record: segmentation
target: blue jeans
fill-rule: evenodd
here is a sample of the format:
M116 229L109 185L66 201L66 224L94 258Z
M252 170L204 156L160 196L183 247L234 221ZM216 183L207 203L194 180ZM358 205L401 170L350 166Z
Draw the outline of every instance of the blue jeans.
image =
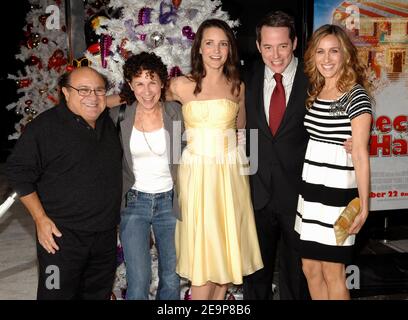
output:
M147 300L149 296L149 292L151 277L150 232L152 226L156 242L156 246L158 253L158 269L159 283L156 296L157 300L180 300L180 279L176 272L175 228L177 220L172 211L173 190L161 193L146 193L131 189L127 194L127 207L122 211L122 215L120 227L120 237L124 252L124 257L126 266L127 288L127 299Z

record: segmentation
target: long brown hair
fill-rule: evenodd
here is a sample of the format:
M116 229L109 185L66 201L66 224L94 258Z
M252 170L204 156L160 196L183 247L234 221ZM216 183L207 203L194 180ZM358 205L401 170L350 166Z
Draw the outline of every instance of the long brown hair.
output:
M189 78L195 82L196 84L194 91L194 96L201 92L202 88L202 80L206 75L200 49L204 31L209 28L214 27L223 30L227 37L229 44L229 49L228 56L223 68L223 72L227 79L232 84L231 89L232 94L239 95L240 89L240 80L238 68L238 50L233 32L227 23L218 19L209 19L202 22L197 31L191 50L191 65L192 69Z
M337 84L337 89L341 92L347 92L357 83L361 85L369 92L370 85L367 79L367 73L366 68L359 58L357 49L348 36L344 29L343 30L340 26L327 24L320 27L313 33L311 38L309 41L304 57L305 73L309 78L310 86L308 93L308 97L306 100L306 107L310 108L314 101L321 91L325 83L325 79L318 70L315 61L316 51L321 40L328 35L333 35L338 39L343 55L343 60Z

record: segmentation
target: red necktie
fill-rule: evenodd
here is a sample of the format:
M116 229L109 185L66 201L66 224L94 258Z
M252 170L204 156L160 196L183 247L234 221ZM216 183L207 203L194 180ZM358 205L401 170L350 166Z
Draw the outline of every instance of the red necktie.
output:
M273 76L276 82L275 87L271 96L269 108L269 126L273 135L275 135L279 127L285 111L286 105L285 93L284 88L282 82L282 74L276 73Z

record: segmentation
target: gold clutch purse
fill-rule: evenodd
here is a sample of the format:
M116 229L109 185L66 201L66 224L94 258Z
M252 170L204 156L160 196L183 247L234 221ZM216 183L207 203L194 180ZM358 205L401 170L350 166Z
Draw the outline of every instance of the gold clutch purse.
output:
M342 212L339 217L336 221L334 225L334 230L336 238L337 245L342 245L349 235L348 230L354 221L354 220L359 213L360 209L360 201L358 197L357 197L352 200Z

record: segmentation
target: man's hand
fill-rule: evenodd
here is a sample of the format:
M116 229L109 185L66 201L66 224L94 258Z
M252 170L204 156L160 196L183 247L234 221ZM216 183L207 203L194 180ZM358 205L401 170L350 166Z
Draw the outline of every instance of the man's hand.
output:
M45 215L35 221L37 231L37 235L39 242L48 253L55 254L56 250L60 250L54 239L53 235L60 237L62 236L61 232L58 229L52 220L47 216Z
M344 149L345 149L347 153L351 154L352 152L352 139L351 137L349 138L343 143Z
M37 235L39 242L44 248L48 253L54 254L59 248L54 239L53 235L60 237L63 235L61 233L57 228L53 221L48 217L39 199L37 192L33 192L29 194L20 197L21 202L24 204L30 213L36 225Z

